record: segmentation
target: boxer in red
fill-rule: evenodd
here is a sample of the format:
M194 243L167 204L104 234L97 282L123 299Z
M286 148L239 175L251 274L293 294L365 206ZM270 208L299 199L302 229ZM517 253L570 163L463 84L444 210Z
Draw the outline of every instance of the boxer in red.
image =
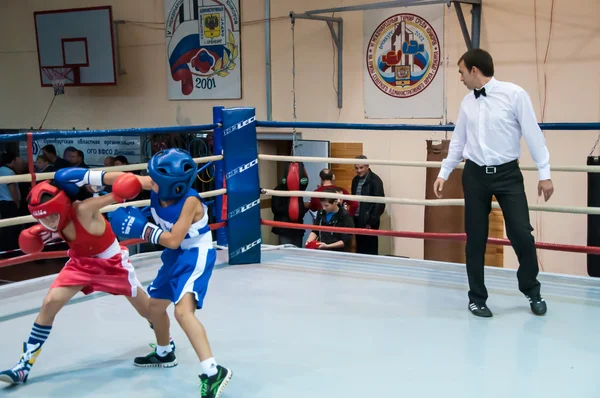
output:
M40 223L21 232L19 239L20 248L25 254L41 252L46 242L61 237L69 246L69 259L51 286L33 326L28 341L23 344L23 353L18 363L12 368L0 373L0 380L12 384L26 383L32 367L50 333L56 315L70 299L80 291L87 295L96 291L125 296L142 317L147 318L149 298L137 278L133 266L130 261L127 248L121 247L109 223L100 212L103 207L135 198L140 192L142 188L137 178L131 173L122 174L119 178L128 183L116 184L110 194L90 198L83 201L74 201L77 192L83 185L101 186L104 172L84 169L62 169L57 172L53 182L45 181L35 186L28 197L28 206L30 213ZM171 361L163 361L159 366L166 367L176 366L177 362L173 353Z

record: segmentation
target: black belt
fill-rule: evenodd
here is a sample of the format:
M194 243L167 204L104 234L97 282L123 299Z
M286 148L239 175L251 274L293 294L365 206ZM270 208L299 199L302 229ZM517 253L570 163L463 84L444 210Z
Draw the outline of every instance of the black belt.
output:
M518 158L510 162L499 165L491 166L483 165L485 166L480 166L476 163L468 159L467 158L466 163L470 164L470 167L476 168L485 173L486 174L495 174L501 171L506 169L510 169L518 167L519 162Z

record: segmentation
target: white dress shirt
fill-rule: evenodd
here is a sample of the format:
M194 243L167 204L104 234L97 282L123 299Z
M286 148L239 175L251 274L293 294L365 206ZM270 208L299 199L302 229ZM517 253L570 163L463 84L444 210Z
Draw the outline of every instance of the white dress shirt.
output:
M441 169L438 176L446 180L457 165L464 159L468 159L480 166L495 166L504 164L519 158L521 150L520 140L523 135L538 170L540 180L550 179L549 153L546 146L545 138L537 122L534 110L529 96L525 90L512 83L500 81L493 78L485 85L486 96L481 95L477 99L472 91L466 95L461 104L459 114L451 140L447 158L443 160Z

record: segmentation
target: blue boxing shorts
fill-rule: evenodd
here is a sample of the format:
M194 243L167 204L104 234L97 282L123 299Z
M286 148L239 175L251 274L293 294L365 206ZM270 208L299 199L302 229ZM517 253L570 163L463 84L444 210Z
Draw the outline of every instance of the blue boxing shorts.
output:
M176 304L183 298L186 293L194 293L196 300L196 308L201 309L216 260L216 249L204 249L192 248L186 249L179 249L165 249L161 255L161 259L163 264L154 280L148 288L148 293L151 298L169 300Z

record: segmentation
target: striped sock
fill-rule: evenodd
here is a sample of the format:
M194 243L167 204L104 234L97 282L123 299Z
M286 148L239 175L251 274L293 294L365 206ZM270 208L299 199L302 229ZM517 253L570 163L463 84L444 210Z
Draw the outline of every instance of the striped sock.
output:
M29 348L38 344L42 345L47 339L53 326L45 326L34 323L33 327L32 329L27 343Z

